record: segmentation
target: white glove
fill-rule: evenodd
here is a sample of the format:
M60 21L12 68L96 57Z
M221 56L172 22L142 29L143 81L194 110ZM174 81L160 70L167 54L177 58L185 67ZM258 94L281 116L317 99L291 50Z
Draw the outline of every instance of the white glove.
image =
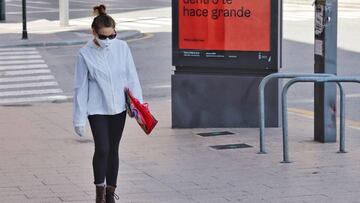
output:
M76 134L80 136L81 137L83 137L85 134L85 127L83 126L75 126L75 130Z

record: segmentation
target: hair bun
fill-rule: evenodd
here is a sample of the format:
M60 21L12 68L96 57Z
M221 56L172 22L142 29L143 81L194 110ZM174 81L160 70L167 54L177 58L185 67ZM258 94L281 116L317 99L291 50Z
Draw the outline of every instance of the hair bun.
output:
M93 8L93 12L95 16L104 15L106 15L106 9L105 5L101 4L97 6L94 6Z

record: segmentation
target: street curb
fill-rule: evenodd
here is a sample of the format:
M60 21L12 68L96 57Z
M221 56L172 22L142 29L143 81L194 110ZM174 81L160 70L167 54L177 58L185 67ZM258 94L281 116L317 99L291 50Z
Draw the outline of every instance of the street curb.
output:
M43 41L45 42L29 42L7 45L0 45L0 48L17 47L39 47L58 46L66 46L83 44L88 43L86 42L90 39L86 38L88 39L76 40L72 40L74 41L69 40L65 41L51 42ZM117 39L126 40L141 38L145 35L139 31L135 30L130 30L132 31L123 31L118 33L118 35Z

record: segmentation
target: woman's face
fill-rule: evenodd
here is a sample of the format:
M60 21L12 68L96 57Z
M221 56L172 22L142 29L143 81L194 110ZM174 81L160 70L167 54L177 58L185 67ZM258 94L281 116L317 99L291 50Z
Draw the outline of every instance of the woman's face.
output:
M115 32L114 28L110 27L104 27L100 29L99 29L97 33L93 28L93 33L94 37L98 37L98 34L108 36L114 34Z

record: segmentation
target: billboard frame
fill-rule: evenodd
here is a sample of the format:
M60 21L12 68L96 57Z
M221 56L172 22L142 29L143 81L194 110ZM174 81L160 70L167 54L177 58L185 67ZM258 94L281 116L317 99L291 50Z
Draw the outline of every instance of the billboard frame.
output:
M281 25L282 15L282 0L270 0L270 52L258 51L231 51L213 50L179 49L179 0L172 0L172 65L176 67L176 71L196 72L200 70L212 72L221 71L221 72L232 71L265 73L277 72L281 65L281 49L282 29ZM214 53L225 56L223 58L216 58L206 57L207 53ZM199 57L189 56L184 56L184 52L188 53L191 52L198 52ZM229 56L236 56L230 58Z

